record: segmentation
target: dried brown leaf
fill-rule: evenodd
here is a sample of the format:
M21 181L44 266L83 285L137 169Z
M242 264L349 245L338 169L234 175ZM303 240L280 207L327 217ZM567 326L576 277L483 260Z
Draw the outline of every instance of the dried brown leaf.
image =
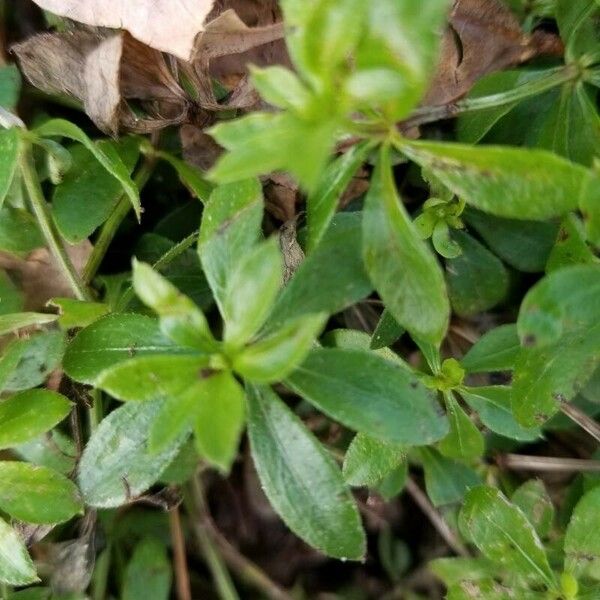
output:
M83 23L94 26L126 29L134 37L151 47L174 55L184 60L190 60L193 54L196 36L203 30L203 25L213 6L213 0L34 0L39 6L56 14Z

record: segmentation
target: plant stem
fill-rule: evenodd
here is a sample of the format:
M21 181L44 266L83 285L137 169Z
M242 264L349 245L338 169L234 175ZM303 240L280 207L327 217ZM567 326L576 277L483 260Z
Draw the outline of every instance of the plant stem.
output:
M119 200L113 211L101 228L93 250L84 269L83 276L84 281L88 284L93 280L107 251L115 236L121 223L130 211L132 207L128 197L124 193ZM149 179L156 163L156 159L154 155L150 154L145 156L143 162L133 180L140 191L145 185Z
M554 457L521 455L513 454L501 454L495 458L497 463L501 468L506 468L516 470L530 470L546 472L600 472L600 461L594 460Z
M76 298L80 300L92 300L91 294L81 279L66 252L59 235L54 227L35 168L33 161L30 141L22 140L23 147L20 158L20 169L33 211L47 245L55 260L71 287Z
M579 72L575 67L568 65L548 70L546 74L540 77L522 84L508 91L481 97L469 98L454 103L437 106L427 106L419 108L413 112L409 119L402 123L402 129L407 130L425 124L440 120L452 118L462 113L479 111L503 106L521 101L549 90L572 80L579 76Z
M415 502L428 518L432 524L448 545L457 555L464 557L470 557L470 553L463 543L458 538L443 518L431 503L429 499L417 484L409 477L406 482L406 490Z
M103 417L103 408L102 393L99 389L95 388L91 390L90 394L92 398L93 405L88 411L89 428L91 433L96 429Z
M193 508L195 517L192 522L196 536L201 544L203 539L209 539L213 545L213 549L217 548L228 565L245 581L250 585L254 587L271 600L294 600L287 592L274 582L254 563L243 555L233 546L226 539L215 527L209 515L199 477L193 477L191 484L192 497L194 504Z
M177 596L178 600L192 600L188 568L186 559L185 540L183 535L180 516L178 507L174 507L169 513L169 523L172 543L174 568Z
M565 402L561 402L560 407L561 412L577 424L598 441L600 441L600 425L595 420L591 418L571 403Z

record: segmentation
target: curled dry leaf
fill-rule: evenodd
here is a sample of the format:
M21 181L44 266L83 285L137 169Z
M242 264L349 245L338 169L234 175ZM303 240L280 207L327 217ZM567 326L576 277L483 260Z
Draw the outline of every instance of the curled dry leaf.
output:
M516 17L501 0L456 0L449 16L449 25L442 40L440 59L436 76L424 101L425 105L441 105L450 103L467 93L476 81L486 74L524 62L542 54L562 54L563 48L559 37L542 32L536 32L531 35L524 34Z
M213 8L213 0L34 0L39 6L56 14L91 26L126 29L132 36L151 47L174 55L184 60L190 60L193 56L196 37L203 29L204 22Z
M25 303L24 310L29 311L38 311L44 308L49 299L56 297L74 297L69 283L56 263L53 257L45 247L34 250L24 259L4 252L0 252L0 269L4 269L23 291ZM86 240L74 246L66 246L67 253L78 273L82 272L92 249L91 243Z

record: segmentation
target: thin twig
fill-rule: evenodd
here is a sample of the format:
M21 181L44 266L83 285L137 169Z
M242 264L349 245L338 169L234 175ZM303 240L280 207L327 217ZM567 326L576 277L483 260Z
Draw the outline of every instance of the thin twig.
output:
M509 454L503 454L496 457L497 464L501 467L516 470L529 470L545 472L600 472L600 461L571 458L552 457Z
M23 147L20 158L20 170L30 202L31 207L45 241L57 264L66 278L76 297L81 300L91 300L92 296L80 277L67 254L60 237L55 228L49 213L48 207L37 175L33 161L30 141L22 140Z
M187 564L185 544L178 507L177 506L169 512L169 522L173 553L173 561L176 587L178 600L192 600L189 573Z
M567 402L560 402L560 411L577 424L598 441L600 441L600 426L598 423L583 412L574 405Z
M470 557L470 553L464 544L458 539L456 535L432 504L427 496L415 482L409 477L406 482L406 489L414 501L425 514L432 524L442 537L450 548L458 555L464 557Z
M223 558L230 568L234 570L240 578L250 585L261 591L269 600L293 600L292 596L274 582L254 563L243 555L232 545L226 539L214 525L207 508L199 477L192 478L191 486L195 513L191 524L201 545L208 539L212 540Z

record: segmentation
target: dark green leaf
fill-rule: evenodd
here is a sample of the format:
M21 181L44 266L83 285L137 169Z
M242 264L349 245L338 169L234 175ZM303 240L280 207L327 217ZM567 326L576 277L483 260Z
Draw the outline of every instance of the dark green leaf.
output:
M470 373L512 370L520 350L520 345L516 324L506 324L495 328L485 333L469 350L461 360L462 367Z
M205 204L214 188L214 186L204 178L204 174L200 170L194 166L177 158L166 152L158 151L156 155L171 165L176 171L181 181L195 197Z
M6 314L17 313L22 311L24 307L24 299L23 294L8 275L4 271L0 270L0 315Z
M592 175L587 169L546 151L495 146L476 147L467 145L424 141L404 141L398 148L423 167L428 169L446 186L454 193L476 208L498 216L521 219L544 220L563 215L577 208L579 199L585 190Z
M303 261L291 280L282 291L269 318L267 325L269 331L281 327L288 319L306 314L325 313L333 314L338 312L367 296L373 289L364 269L361 253L362 238L360 213L343 213L335 216L329 228L317 248Z
M533 526L540 538L544 538L548 536L552 528L554 516L554 507L542 480L537 479L533 479L524 483L516 489L511 498L512 503L519 507Z
M18 101L21 89L21 76L18 68L14 65L8 65L0 68L0 106L1 106L9 110L15 109Z
M403 327L399 325L389 310L386 308L383 312L371 339L370 348L374 350L390 346L396 342L404 333L405 331Z
M562 268L578 264L594 263L599 261L586 242L584 227L579 218L573 214L569 214L562 222L556 240L555 244L548 258L546 269L548 273Z
M338 558L360 560L365 554L365 535L362 529L359 516L351 495L344 483L340 472L333 460L301 422L270 389L251 386L248 390L248 427L253 459L264 490L272 505L292 530L308 543L328 555Z
M120 362L139 356L177 352L177 347L160 330L158 320L135 314L117 314L106 316L79 332L69 345L65 354L63 365L66 373L76 381L92 384L98 377L102 371Z
M122 600L162 600L168 600L170 591L172 574L170 562L167 556L164 544L152 537L147 537L138 543L134 548L133 553L125 571L123 588L121 596Z
M24 210L11 207L3 207L0 211L0 249L12 254L21 255L25 255L35 249L44 246L44 239L40 231L37 223L34 217L28 212Z
M453 237L460 245L462 252L458 257L446 261L446 275L450 300L454 311L461 316L468 316L483 312L492 308L504 299L508 290L508 274L501 261L497 258L482 245L466 233L459 231L455 231Z
M64 329L68 329L86 327L105 315L110 312L109 306L103 303L82 301L70 298L54 298L47 304L57 307L59 310L58 324Z
M436 441L444 437L448 431L448 420L440 414L433 394L422 385L411 371L388 361L371 352L333 348L313 349L305 362L285 380L287 384L322 411L350 428L389 442L423 445Z
M3 461L0 464L0 508L13 517L30 523L43 524L61 523L68 520L77 514L83 514L83 506L76 486L68 479L62 475L46 467L36 466L25 462Z
M214 190L206 204L202 220L198 245L199 256L207 279L211 287L216 301L222 312L226 288L230 277L240 257L245 256L249 249L255 245L260 236L263 211L263 203L261 186L257 180L252 179L218 187Z
M307 210L308 232L306 244L309 253L313 251L321 241L331 222L342 194L358 169L365 160L372 146L364 142L354 146L347 152L341 155L327 167L314 191L307 199Z
M555 0L555 15L562 39L565 44L565 55L567 62L574 62L584 54L597 52L598 46L598 39L600 34L598 20L596 14L600 8L596 0L581 0L574 2L567 0Z
M425 476L425 484L427 493L434 506L441 506L456 503L462 500L467 490L480 484L481 480L475 471L461 462L444 457L436 450L432 448L422 448L420 454Z
M459 517L460 528L488 559L520 575L532 583L545 585L552 590L556 590L556 582L543 547L533 527L518 507L508 501L497 489L486 486L478 486L468 493Z
M393 470L406 460L405 450L404 446L375 439L360 433L355 436L347 450L344 458L343 471L344 478L349 485L356 486L374 486Z
M17 169L20 147L19 133L16 127L11 129L0 129L0 208L11 187Z
M69 149L72 159L72 165L54 191L52 203L52 212L54 220L63 237L73 245L86 238L109 217L123 193L123 186L97 159L86 146L74 145ZM134 137L126 137L119 143L108 140L96 141L96 147L106 154L110 152L119 156L125 168L125 172L130 175L137 161L139 154L139 140Z
M492 431L507 438L523 441L533 441L541 436L541 430L537 427L528 429L523 427L516 421L511 409L511 388L507 386L483 386L479 387L462 387L459 393L472 409L476 411L483 424Z
M0 315L0 335L10 333L24 327L37 326L46 324L57 320L57 315L31 312L24 312L22 313L16 313Z
M162 401L139 403L128 403L120 407L104 418L88 442L79 463L78 474L78 482L84 498L88 505L100 508L116 507L126 503L145 491L158 480L165 468L171 463L185 439L185 435L180 436L172 445L160 453L151 453L147 446L149 431L158 414Z
M0 402L0 448L7 448L27 441L51 429L61 421L71 411L71 403L62 395L49 390L39 389L35 389L19 393Z
M34 565L22 540L18 533L2 519L0 519L0 580L2 583L14 586L22 586L31 584L39 581Z
M420 238L397 193L392 174L389 149L383 148L366 199L363 221L363 252L366 268L377 290L396 321L411 333L432 343L439 344L445 335L449 317L449 306L445 284L441 270L434 256Z
M450 425L450 430L447 436L439 442L438 447L441 453L450 458L463 459L473 459L478 458L483 454L484 446L484 441L481 433L473 422L458 403L451 393L446 393L445 395L448 418Z

